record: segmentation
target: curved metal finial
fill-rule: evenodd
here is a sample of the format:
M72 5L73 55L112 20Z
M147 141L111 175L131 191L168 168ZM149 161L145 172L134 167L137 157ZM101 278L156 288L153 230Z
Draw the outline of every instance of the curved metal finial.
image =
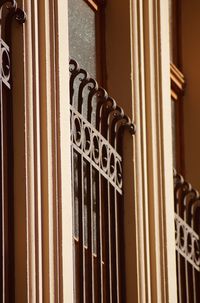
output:
M129 132L130 130L131 135L135 135L136 133L136 124L135 123L131 123L129 127Z
M23 24L26 20L27 16L25 12L25 11L20 8L17 8L15 12L15 19L21 24Z
M84 88L86 87L88 83L93 81L95 84L96 90L93 91L93 95L97 93L96 116L96 128L99 129L99 123L109 118L113 111L116 114L115 110L117 105L118 111L118 116L112 121L117 123L119 120L123 120L123 128L128 130L132 136L136 133L136 125L131 121L129 117L125 115L122 109L116 103L114 99L109 96L105 89L102 89L93 78L91 78L87 71L79 67L79 65L75 59L69 58L69 62L70 80L70 93L71 91L70 98L71 104L73 103L74 85L74 81L82 75L83 79L79 79L80 82L76 88L79 94L78 98L80 105L78 109L79 112L82 113L83 93ZM88 98L88 103L92 101ZM107 130L109 133L109 126ZM101 113L101 119L99 116Z
M20 24L24 23L26 20L26 15L25 11L18 7L17 1L15 0L0 0L0 10L3 6L3 5L7 3L8 4L7 7L8 10L13 11L15 18Z

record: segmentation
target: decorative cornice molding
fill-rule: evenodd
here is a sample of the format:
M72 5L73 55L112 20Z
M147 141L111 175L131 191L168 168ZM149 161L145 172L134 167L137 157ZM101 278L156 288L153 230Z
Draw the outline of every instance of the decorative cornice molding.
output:
M184 94L185 85L185 83L186 85L184 76L176 66L172 63L170 65L170 70L171 88L171 97L173 101L178 101L183 94Z

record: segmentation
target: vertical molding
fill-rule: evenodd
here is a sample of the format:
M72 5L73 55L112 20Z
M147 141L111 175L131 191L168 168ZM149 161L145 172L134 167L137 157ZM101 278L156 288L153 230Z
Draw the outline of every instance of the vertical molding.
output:
M24 42L25 104L25 136L26 158L26 210L27 246L27 302L47 302L51 303L62 302L73 302L73 277L72 220L71 189L70 133L68 75L68 16L67 12L68 5L67 1L63 2L56 0L52 1L44 0L38 1L24 0L24 4L27 15L27 22L24 32Z
M132 0L132 34L133 84L135 118L137 127L136 146L136 220L138 239L138 271L139 275L138 282L139 302L177 302L176 285L176 280L174 226L173 180L172 169L171 111L170 96L169 33L168 6L168 1L157 0L151 1L137 1Z
M37 3L38 11L38 32L39 64L39 76L40 98L40 120L41 126L40 130L41 140L41 172L42 180L41 178L42 196L42 224L43 228L42 232L43 240L43 268L42 266L43 274L43 301L51 303L57 302L57 294L56 283L54 245L58 245L54 241L54 233L57 229L56 222L54 222L54 203L57 203L55 195L56 185L56 181L55 160L56 156L54 152L54 142L53 125L54 121L52 120L54 108L53 100L54 96L54 84L52 80L52 75L54 72L54 62L55 58L51 55L50 49L52 45L52 36L54 32L50 24L50 5L49 1L44 0Z
M132 61L133 97L134 118L137 127L136 142L136 146L135 150L136 154L136 168L135 189L136 229L136 237L137 235L136 243L138 243L137 247L138 273L138 302L144 303L148 302L152 302L151 297L151 287L150 264L150 249L149 226L148 186L147 165L147 146L146 142L147 140L146 111L145 88L145 84L144 79L145 75L144 54L143 17L143 1L131 1L131 12L132 17L131 21L132 25Z
M25 112L25 139L26 183L26 213L27 243L27 302L36 302L36 277L38 272L36 264L36 237L35 230L36 218L37 214L35 214L35 178L34 174L35 170L35 156L34 139L35 135L34 126L34 121L36 118L34 114L34 103L38 101L38 95L36 99L35 90L37 86L34 80L36 77L35 72L33 72L33 68L39 66L36 59L34 63L35 55L35 50L36 49L32 48L34 36L35 31L31 28L34 27L34 13L32 10L31 4L28 0L25 3L25 9L28 13L27 23L24 32L25 66L24 64L25 92L24 100Z
M24 28L24 54L25 94L24 98L25 120L25 137L26 187L26 213L27 243L27 302L43 302L43 266L42 245L43 241L42 234L42 206L41 169L41 125L40 118L41 114L40 109L40 88L39 65L39 52L38 29L38 8L36 3L29 1L24 1L24 6L27 13L27 22Z

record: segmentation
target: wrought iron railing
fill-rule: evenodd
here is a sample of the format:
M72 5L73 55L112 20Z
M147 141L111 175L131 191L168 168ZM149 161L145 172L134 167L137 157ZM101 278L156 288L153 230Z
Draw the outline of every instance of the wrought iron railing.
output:
M175 219L175 236L176 250L177 272L178 298L179 303L194 303L200 302L200 242L199 238L200 232L200 196L197 190L192 187L190 183L186 182L182 176L178 174L174 170L174 185Z
M90 77L84 69L80 68L76 60L70 59L70 90L71 134L72 178L72 184L74 229L73 233L74 243L75 301L83 303L90 302L125 302L125 292L124 259L123 200L123 136L125 129L129 130L131 134L135 134L135 127L124 113L122 108L117 105L115 101L107 93L103 88L99 87L96 81Z

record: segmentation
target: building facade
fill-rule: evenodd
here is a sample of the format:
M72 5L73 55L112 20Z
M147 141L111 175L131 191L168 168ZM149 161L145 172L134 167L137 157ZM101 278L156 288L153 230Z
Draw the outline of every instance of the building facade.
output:
M198 75L191 66L189 58L199 63L197 53L192 53L192 37L190 33L193 22L192 17L195 10L195 30L198 37L198 1L182 1L181 8L174 1L162 0L140 0L108 1L79 0L74 1L42 0L38 1L18 0L16 5L15 1L1 1L2 20L7 19L8 11L19 19L24 15L17 8L22 8L26 13L26 21L22 24L10 17L10 39L6 40L8 29L3 21L1 27L1 49L8 47L10 60L5 67L1 61L2 76L5 75L6 66L10 66L12 78L9 97L1 76L1 144L3 151L1 155L1 166L2 216L1 233L2 267L1 284L2 302L67 302L102 302L175 303L181 301L177 279L174 207L173 165L198 188L198 171L195 167L198 163L198 140L194 141L193 123L198 127L197 120L191 120L195 110L198 114L198 107L188 106L188 99L198 99L198 85L193 88L188 84L188 90L182 103L182 93L186 77L188 83L194 83L198 79ZM75 31L74 26L84 23L82 10L75 10L75 21L73 21L72 11L77 2L84 2L95 16L93 21L96 45L95 52L97 68L92 76L105 88L116 103L115 111L124 111L136 127L136 133L132 136L126 131L123 136L122 153L123 157L123 246L118 244L118 235L113 241L112 232L122 228L115 221L113 229L108 227L108 238L103 242L91 239L98 228L93 228L94 221L93 210L91 220L86 222L83 214L81 231L90 230L85 244L83 238L81 246L84 256L90 253L93 271L95 273L95 242L98 256L98 243L108 243L108 278L111 291L106 298L99 290L95 296L95 274L90 275L92 285L90 291L83 270L77 274L77 268L87 268L87 257L75 266L74 256L74 203L76 193L74 189L79 182L74 174L71 153L72 144L70 134L70 101L77 84L70 85L74 70L69 70L69 60L73 55L73 48L77 46L71 42ZM117 244L123 254L122 276L116 271L114 277L109 261L117 263L118 253ZM114 287L119 288L121 276L126 282L125 296L119 294L120 290L115 294ZM99 267L101 272L100 285L104 290L104 260L102 256ZM94 135L95 131L84 118L80 125ZM117 201L118 194L112 194L111 181L108 186L110 195L109 201ZM12 110L5 110L2 104L6 99L11 100ZM92 179L94 166L92 161L87 160L90 176L88 180ZM4 131L10 127L3 125L4 119L11 119L11 133ZM105 145L103 135L99 135L100 129L97 129L101 146ZM172 134L178 147L173 153ZM175 115L171 113L175 100L179 100L175 108ZM96 187L97 181L91 182L86 188ZM190 158L190 147L193 143L195 151ZM116 122L118 112L111 119L111 124ZM76 177L81 182L85 170ZM85 193L82 184L82 199L90 193ZM90 192L92 202L99 200ZM6 156L9 148L12 152L10 158ZM108 145L108 151L112 153L112 144ZM88 66L92 69L93 55ZM4 140L2 138L12 138L11 143ZM80 58L75 58L79 62L85 54L80 54ZM84 201L79 211L84 212ZM103 156L103 147L97 151ZM105 191L101 185L102 194L104 198ZM195 51L200 46L197 40ZM86 76L86 85L91 79ZM190 17L189 26L185 20ZM174 136L172 123L176 128ZM82 294L74 295L82 289ZM78 112L72 112L77 118ZM93 248L89 251L89 242ZM83 28L83 36L87 29ZM79 87L85 83L83 79ZM115 164L119 160L116 155ZM101 128L105 131L103 122ZM96 209L95 216L99 215ZM93 296L87 296L87 292Z

